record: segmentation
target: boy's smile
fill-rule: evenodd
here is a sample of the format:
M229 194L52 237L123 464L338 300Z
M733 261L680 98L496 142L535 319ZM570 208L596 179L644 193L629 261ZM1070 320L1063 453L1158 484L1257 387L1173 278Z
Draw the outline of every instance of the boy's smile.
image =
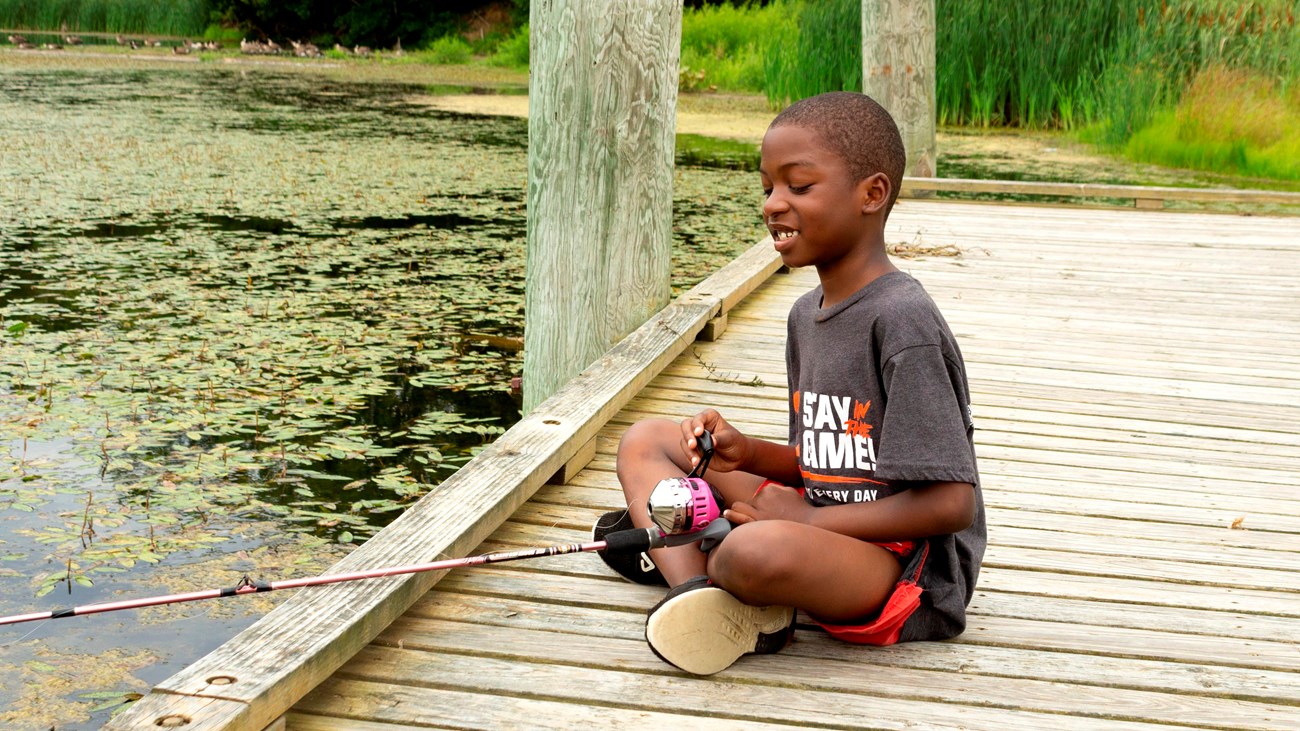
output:
M765 196L763 211L764 220L785 265L792 267L816 265L824 285L851 287L848 294L880 274L874 265L883 254L883 220L877 216L888 197L887 183L882 198L875 176L856 181L846 162L823 143L817 133L805 127L786 125L768 129L762 144L760 173Z

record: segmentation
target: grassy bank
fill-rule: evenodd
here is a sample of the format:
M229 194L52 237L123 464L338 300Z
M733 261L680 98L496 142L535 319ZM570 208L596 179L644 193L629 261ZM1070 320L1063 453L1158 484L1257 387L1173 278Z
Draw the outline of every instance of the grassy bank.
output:
M955 128L1065 130L1080 140L1136 161L1300 182L1300 37L1294 0L1067 0L1048 6L1034 0L936 0L936 103L939 125ZM765 4L746 2L687 9L683 15L680 88L684 91L763 94L773 108L823 91L861 88L859 0L773 0ZM202 35L209 0L173 0L155 3L138 0L0 0L0 26L56 28L65 21L74 29ZM502 25L475 36L449 35L399 56L388 54L384 62L519 71L528 68L529 27ZM326 51L339 59L349 56L345 51Z
M1050 6L1032 0L936 0L936 103L940 125L983 128L1008 127L1077 131L1081 139L1140 161L1300 181L1300 124L1300 38L1294 3L1284 0L1070 0ZM683 64L689 67L686 87L763 92L774 107L824 91L861 88L859 0L777 0L767 5L725 6L688 11L683 20Z

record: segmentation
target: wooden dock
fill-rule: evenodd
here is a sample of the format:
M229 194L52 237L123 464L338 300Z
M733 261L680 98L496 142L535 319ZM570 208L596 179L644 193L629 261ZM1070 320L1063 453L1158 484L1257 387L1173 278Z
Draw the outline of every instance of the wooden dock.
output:
M688 676L657 660L642 640L644 613L662 591L624 583L588 553L452 572L444 577L422 575L302 591L239 637L163 684L109 726L386 731L401 727L504 729L666 728L1283 729L1300 729L1300 341L1300 218L904 201L892 216L888 239L925 256L895 261L926 284L959 338L971 378L990 541L967 632L953 641L880 648L846 646L802 625L795 644L779 655L747 658L708 680ZM817 283L814 271L778 272L771 250L761 245L669 307L380 535L335 567L340 571L506 549L584 541L597 514L622 505L612 457L628 424L648 416L679 418L711 404L756 437L785 439L784 321L792 301ZM698 332L722 334L711 342L692 342Z

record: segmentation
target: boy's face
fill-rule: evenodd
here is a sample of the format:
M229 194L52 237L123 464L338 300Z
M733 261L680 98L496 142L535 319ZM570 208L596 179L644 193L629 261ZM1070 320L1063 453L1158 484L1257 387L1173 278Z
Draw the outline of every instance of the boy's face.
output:
M786 125L768 130L762 143L760 173L765 196L763 216L784 264L793 267L834 263L860 244L869 229L864 225L868 200L866 181L855 181L845 162L821 142L819 135L804 127Z

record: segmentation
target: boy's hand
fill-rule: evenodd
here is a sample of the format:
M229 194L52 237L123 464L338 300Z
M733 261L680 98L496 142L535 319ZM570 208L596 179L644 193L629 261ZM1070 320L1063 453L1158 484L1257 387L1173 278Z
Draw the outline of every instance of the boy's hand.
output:
M816 508L809 504L799 492L791 487L769 483L747 502L735 502L723 513L723 517L738 525L759 520L786 520L805 524L810 522L811 514Z
M708 468L721 472L728 472L738 469L749 457L749 449L748 438L724 419L713 409L706 409L695 416L681 421L683 451L690 457L690 464L694 467L700 460L701 456L698 437L706 430L712 434L714 445L714 453Z

